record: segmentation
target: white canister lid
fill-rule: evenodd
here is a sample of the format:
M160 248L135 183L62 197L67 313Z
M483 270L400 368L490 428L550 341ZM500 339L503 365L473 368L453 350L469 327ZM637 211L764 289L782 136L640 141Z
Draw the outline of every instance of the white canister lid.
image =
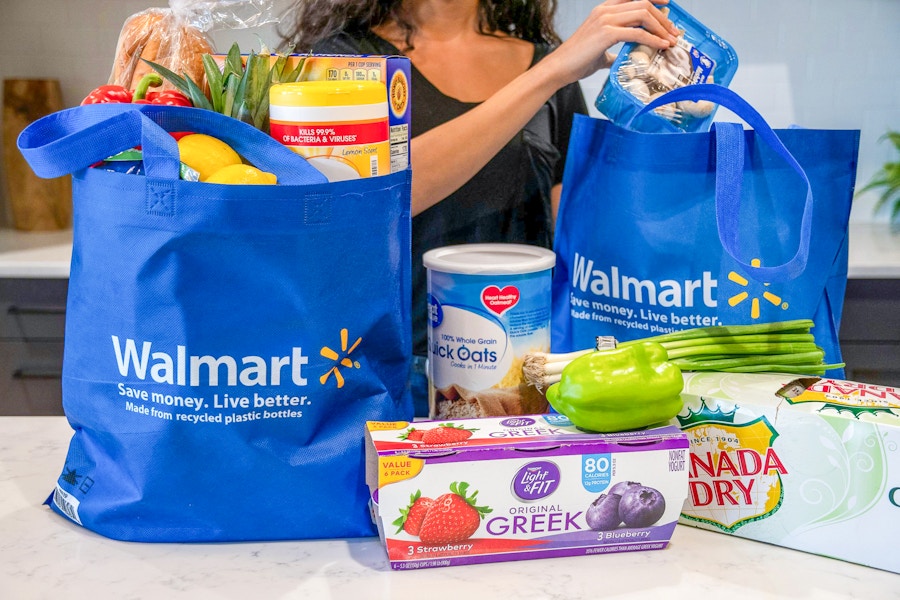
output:
M423 262L426 268L446 273L485 275L526 274L551 269L555 266L556 258L554 251L537 246L508 243L486 243L448 246L427 251L423 256Z

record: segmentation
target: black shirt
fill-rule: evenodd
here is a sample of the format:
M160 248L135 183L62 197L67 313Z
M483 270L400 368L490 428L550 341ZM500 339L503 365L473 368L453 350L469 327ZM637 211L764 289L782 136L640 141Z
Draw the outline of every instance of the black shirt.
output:
M427 305L426 272L422 262L423 253L431 249L456 244L498 242L523 243L550 248L552 244L552 223L550 201L550 188L561 181L572 121L575 113L587 114L586 106L579 84L574 83L558 91L526 126L478 173L454 193L412 219L412 270L413 352L419 355L427 355ZM462 102L443 94L412 65L410 90L411 104L411 136L415 137L468 111L478 103ZM394 46L371 32L358 37L342 34L319 43L313 50L318 54L368 54L397 55L402 53ZM536 44L532 66L552 49L544 44Z

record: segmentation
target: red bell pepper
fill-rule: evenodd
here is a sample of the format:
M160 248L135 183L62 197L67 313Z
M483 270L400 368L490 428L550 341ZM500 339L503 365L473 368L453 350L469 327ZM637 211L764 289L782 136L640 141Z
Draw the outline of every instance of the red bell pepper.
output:
M134 102L139 103L146 103L158 105L181 106L192 107L193 105L189 99L179 92L175 90L169 90L160 92L149 92L144 100L139 99Z
M192 103L187 97L175 90L166 90L159 92L152 92L148 91L150 87L157 87L163 84L162 77L155 73L149 73L140 80L136 89L132 92L121 86L113 85L106 85L100 86L94 90L83 100L81 104L112 103L128 103L151 104L183 106L192 107Z
M114 85L102 85L93 90L81 103L83 105L101 103L130 103L133 95L132 92L122 86Z
M176 90L167 90L159 92L149 91L149 87L157 87L162 85L163 81L162 77L155 73L147 73L140 81L134 93L131 102L141 104L150 104L182 106L192 107L193 105L188 98Z
M192 107L192 102L185 96L176 90L167 90L160 92L148 92L148 88L162 85L162 77L155 73L148 73L140 81L133 93L122 86L114 85L102 85L91 92L81 103L82 105L102 103L128 103L170 105ZM192 132L170 132L171 137L178 140ZM105 163L101 162L91 166L96 167ZM140 145L135 148L140 150Z

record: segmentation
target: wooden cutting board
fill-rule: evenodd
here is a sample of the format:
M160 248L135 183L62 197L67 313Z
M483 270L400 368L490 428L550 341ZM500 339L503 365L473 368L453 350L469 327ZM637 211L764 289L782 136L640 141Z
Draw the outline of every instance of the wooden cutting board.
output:
M71 177L67 176L53 179L42 179L36 176L18 150L16 143L18 135L27 125L41 117L62 109L63 104L59 81L54 79L3 79L3 111L2 118L3 140L3 164L13 224L16 229L28 231L57 230L71 228L72 206Z

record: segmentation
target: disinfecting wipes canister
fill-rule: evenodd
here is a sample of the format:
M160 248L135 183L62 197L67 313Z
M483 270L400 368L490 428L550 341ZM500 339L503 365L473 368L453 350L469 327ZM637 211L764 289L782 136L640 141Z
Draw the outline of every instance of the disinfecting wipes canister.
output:
M540 247L516 244L471 244L440 248L426 252L423 259L427 272L429 323L428 334L429 349L428 362L430 415L434 418L464 418L542 413L548 408L544 396L522 380L523 357L530 352L550 350L551 271L555 264L555 253Z
M270 134L277 140L302 155L331 181L338 181L389 174L391 170L390 141L386 84L376 81L303 81L273 85L270 90Z

